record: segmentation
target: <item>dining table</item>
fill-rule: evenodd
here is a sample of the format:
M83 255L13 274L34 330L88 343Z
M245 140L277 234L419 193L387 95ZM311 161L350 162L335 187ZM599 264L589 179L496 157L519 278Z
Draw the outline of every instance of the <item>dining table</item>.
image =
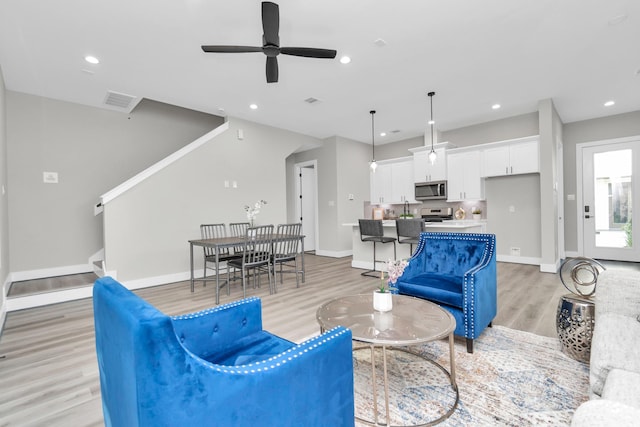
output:
M190 248L190 282L191 292L194 292L195 284L196 281L201 281L206 284L206 282L215 280L216 284L216 304L219 304L219 293L221 286L227 285L229 292L229 279L224 279L221 283L220 276L220 258L221 252L225 249L244 247L246 236L232 236L230 237L224 237L204 239L197 239L189 240ZM206 267L204 270L204 274L202 278L195 278L194 271L194 247L213 248L215 255L215 277L206 276ZM300 254L302 283L305 282L304 240L305 236L301 234L282 234L274 233L272 236L272 243L285 240L296 239L300 239L301 249Z

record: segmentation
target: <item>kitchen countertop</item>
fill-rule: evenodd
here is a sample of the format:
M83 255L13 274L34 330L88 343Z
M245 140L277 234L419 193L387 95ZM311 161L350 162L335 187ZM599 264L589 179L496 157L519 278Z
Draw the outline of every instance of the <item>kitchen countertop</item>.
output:
M469 228L478 226L486 223L486 220L446 220L442 222L437 222L425 223L425 229L434 228L439 228L462 229ZM383 220L383 227L395 227L395 220ZM357 223L346 223L342 226L348 226L357 227L360 225Z

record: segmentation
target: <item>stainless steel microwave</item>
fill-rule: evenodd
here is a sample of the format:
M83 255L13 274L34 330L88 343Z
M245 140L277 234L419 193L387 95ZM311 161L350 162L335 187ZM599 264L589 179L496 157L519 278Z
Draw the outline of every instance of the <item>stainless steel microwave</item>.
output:
M416 183L415 186L415 200L440 200L447 199L447 181L434 181L430 182Z

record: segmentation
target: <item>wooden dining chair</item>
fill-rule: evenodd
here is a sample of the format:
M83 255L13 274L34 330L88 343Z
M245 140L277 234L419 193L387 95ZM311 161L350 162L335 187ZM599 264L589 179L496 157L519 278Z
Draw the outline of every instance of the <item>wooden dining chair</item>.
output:
M298 268L298 249L301 236L302 226L301 222L292 224L282 224L278 225L276 234L273 245L272 264L275 285L274 286L277 292L277 271L276 267L279 266L280 279L280 283L283 284L283 273L291 273L295 274L296 282L296 287L299 287L299 275L303 274L302 270ZM286 270L282 267L289 267L290 269Z
M272 283L271 271L272 272L271 264L272 242L274 225L262 225L264 226L250 227L246 230L242 253L240 257L228 261L228 266L242 270L242 275L243 297L246 297L246 286L248 278L247 275L250 269L254 274L254 286L259 279L261 272L266 272L268 276L270 292L271 294L275 292L274 286ZM228 271L228 280L231 279Z

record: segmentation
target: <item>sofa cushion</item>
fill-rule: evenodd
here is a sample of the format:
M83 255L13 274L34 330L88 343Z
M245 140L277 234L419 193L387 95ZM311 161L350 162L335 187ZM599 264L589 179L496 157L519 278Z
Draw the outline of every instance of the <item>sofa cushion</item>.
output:
M596 320L601 314L612 313L632 317L637 320L637 316L640 315L640 276L637 271L627 270L616 270L610 269L601 273L599 276L596 289L596 302L595 306Z
M591 349L590 372L590 383L592 395L601 396L603 391L607 376L611 370L617 368L633 372L640 373L639 345L640 341L640 323L634 318L614 313L601 313L596 319Z
M573 416L571 426L574 427L591 427L614 426L640 426L640 409L629 406L619 402L602 399L594 399L586 402L579 406Z
M455 307L462 308L463 304L462 285L463 277L444 274L438 274L426 272L413 277L410 282L399 279L397 283L397 287L401 294L407 294L423 298L436 303L449 305Z
M640 409L640 373L632 372L620 369L613 369L608 373L602 393L602 399L612 400L632 406Z

